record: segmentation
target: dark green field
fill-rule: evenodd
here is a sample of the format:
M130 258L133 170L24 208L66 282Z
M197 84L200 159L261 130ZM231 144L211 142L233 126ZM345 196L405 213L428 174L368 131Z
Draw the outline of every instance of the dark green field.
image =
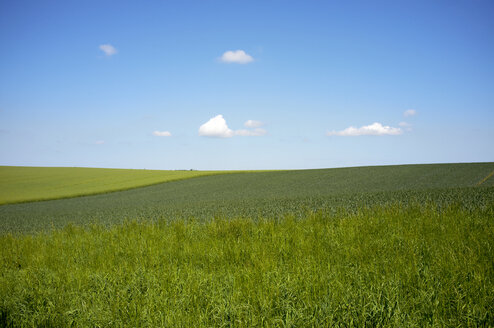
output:
M187 218L208 219L215 217L228 218L240 217L249 218L272 218L290 214L299 216L315 210L333 211L338 208L356 210L366 206L389 204L397 201L403 203L417 203L432 202L439 205L459 202L466 206L476 207L494 200L494 176L477 185L494 170L494 163L411 165L399 166L365 167L333 169L245 173L200 177L107 194L50 201L0 206L0 232L31 232L62 227L70 222L77 224L98 223L106 225L131 220L170 220Z
M118 192L77 198L0 206L0 326L27 327L327 327L494 327L494 163L415 165L292 171L258 172L200 177Z

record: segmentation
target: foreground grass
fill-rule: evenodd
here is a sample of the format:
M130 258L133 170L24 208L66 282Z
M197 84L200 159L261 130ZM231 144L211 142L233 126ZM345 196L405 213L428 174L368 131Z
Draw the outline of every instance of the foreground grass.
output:
M178 180L207 175L226 173L226 171L173 171L151 170L110 169L88 168L46 167L16 167L0 166L0 204L16 203L34 201L82 196L135 188L165 182Z
M397 205L379 206L350 213L345 210L332 214L325 212L308 212L301 220L288 216L282 219L215 219L208 222L186 221L130 222L107 229L100 226L81 227L69 226L61 230L33 235L0 236L0 325L27 326L116 326L141 327L280 326L390 326L413 327L442 326L494 326L494 208L492 204L473 210L454 205L441 210L431 206Z

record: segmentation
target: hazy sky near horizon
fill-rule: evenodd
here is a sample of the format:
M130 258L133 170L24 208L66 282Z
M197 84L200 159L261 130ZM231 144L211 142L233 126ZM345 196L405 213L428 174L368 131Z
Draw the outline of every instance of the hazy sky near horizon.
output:
M25 1L1 0L0 5L0 165L75 166L163 169L282 169L419 163L494 161L494 1L92 1Z

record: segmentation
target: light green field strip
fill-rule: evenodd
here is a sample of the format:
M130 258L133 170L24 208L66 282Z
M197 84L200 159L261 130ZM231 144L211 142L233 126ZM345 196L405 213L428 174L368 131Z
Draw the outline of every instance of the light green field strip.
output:
M0 166L0 205L5 204L74 197L123 190L165 182L185 179L208 175L231 173L234 171L175 171L153 170L110 169L88 168L44 167L18 167Z
M494 175L494 171L491 172L485 177L480 181L479 182L477 185L478 186L482 185L484 183L488 180Z

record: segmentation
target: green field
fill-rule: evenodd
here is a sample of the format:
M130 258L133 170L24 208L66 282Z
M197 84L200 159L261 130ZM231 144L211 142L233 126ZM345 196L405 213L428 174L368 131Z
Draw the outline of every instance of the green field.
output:
M87 327L324 327L493 327L494 321L494 163L413 165L290 171L258 172L205 176L99 195L0 206L0 326Z
M170 181L185 179L199 176L226 173L221 171L173 171L151 170L106 169L84 168L30 167L18 167L0 166L0 204L15 203L72 197L96 194L128 189Z
M372 326L419 327L438 326L465 327L490 326L494 325L494 272L493 259L494 237L493 204L482 210L470 211L455 206L441 212L429 207L377 207L354 214L342 212L335 215L315 213L298 220L288 217L277 220L214 220L205 224L194 221L159 221L155 223L129 223L106 229L100 226L92 226L86 229L70 227L52 233L16 238L9 236L0 237L0 255L2 270L0 281L0 316L4 321L26 326L43 326L62 327L71 326L186 327L273 326L277 327L330 326Z
M199 177L118 192L76 198L0 206L0 232L32 232L62 227L70 222L77 225L95 223L106 225L121 223L127 220L171 220L189 218L205 220L215 217L228 218L240 217L249 218L270 218L283 216L288 214L302 216L308 211L324 210L330 212L342 207L351 210L356 210L366 206L384 205L398 201L402 203L427 201L443 204L458 202L475 207L493 200L494 177L477 186L480 182L494 170L494 163L471 164L412 165L268 172L256 172Z

